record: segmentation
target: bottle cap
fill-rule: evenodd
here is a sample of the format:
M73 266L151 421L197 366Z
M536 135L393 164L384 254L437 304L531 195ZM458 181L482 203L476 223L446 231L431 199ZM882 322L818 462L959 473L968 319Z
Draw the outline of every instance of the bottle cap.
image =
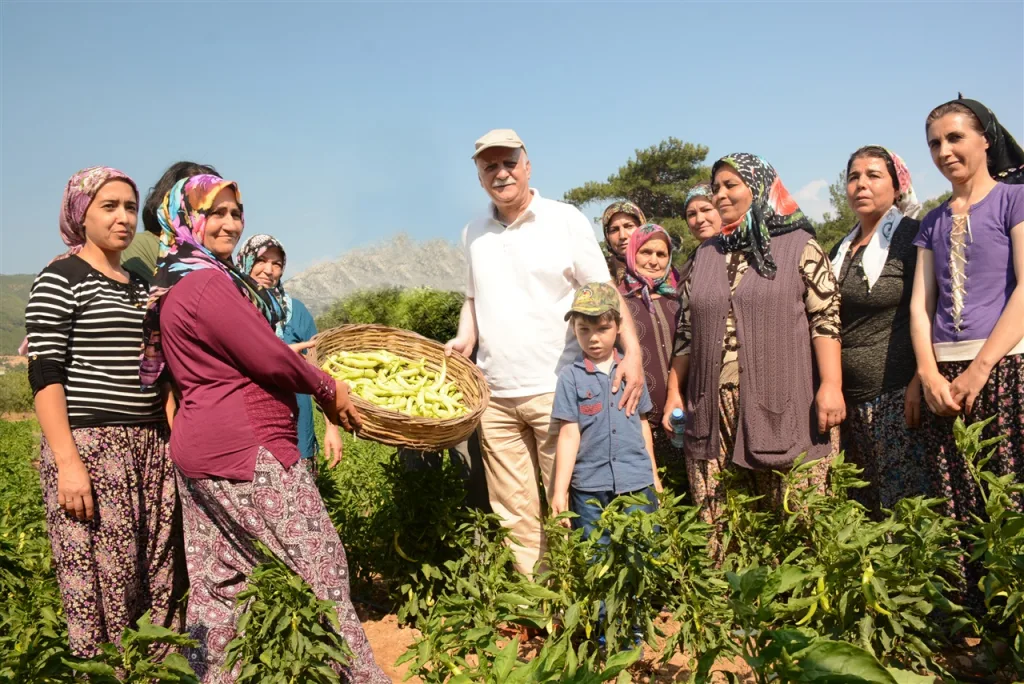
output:
M679 419L684 418L685 414L683 410L679 408L677 408L672 411L671 417L675 419Z

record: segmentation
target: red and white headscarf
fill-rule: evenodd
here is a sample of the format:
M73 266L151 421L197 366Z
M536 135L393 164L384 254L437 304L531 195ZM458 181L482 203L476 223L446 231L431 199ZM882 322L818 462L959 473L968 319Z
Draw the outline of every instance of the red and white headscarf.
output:
M893 235L904 218L915 219L922 209L913 187L910 172L903 160L893 152L881 146L872 146L884 151L896 172L896 178L898 189L894 204L881 219L864 250L862 264L868 285L869 292L877 281L888 258L889 249ZM854 240L858 238L861 226L859 221L840 244L835 257L831 261L833 272L838 279L845 259Z

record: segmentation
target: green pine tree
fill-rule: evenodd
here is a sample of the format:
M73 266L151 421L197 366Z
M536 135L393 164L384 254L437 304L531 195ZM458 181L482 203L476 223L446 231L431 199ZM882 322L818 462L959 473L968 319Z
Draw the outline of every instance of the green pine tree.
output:
M591 181L565 192L564 200L578 207L593 201L629 200L641 207L649 221L659 224L683 240L682 254L688 254L696 245L686 226L683 203L688 190L699 182L710 180L710 168L704 164L709 149L671 137L653 146L636 150L635 157L630 159L604 182Z

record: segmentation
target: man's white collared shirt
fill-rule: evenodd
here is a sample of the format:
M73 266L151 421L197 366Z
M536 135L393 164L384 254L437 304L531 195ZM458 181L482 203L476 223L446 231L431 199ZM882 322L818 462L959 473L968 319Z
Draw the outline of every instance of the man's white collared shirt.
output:
M497 220L493 203L486 215L465 225L462 236L468 264L467 296L474 299L479 341L477 362L489 384L493 397L514 398L554 392L560 369L574 361L581 351L564 316L571 306L575 290L589 282L610 282L611 276L590 222L578 209L568 204L544 198L532 188L533 198L524 214L507 226Z

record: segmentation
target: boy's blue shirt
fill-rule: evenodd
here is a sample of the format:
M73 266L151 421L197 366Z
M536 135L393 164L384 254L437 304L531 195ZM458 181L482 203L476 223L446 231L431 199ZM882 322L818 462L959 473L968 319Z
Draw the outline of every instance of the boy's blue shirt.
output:
M643 436L640 414L651 412L653 405L645 384L637 412L627 418L625 411L618 408L621 393L611 394L611 381L620 359L616 351L609 374L605 374L583 355L559 373L551 418L579 424L581 438L571 482L573 489L587 492L610 491L624 493L643 489L654 484L654 474Z

